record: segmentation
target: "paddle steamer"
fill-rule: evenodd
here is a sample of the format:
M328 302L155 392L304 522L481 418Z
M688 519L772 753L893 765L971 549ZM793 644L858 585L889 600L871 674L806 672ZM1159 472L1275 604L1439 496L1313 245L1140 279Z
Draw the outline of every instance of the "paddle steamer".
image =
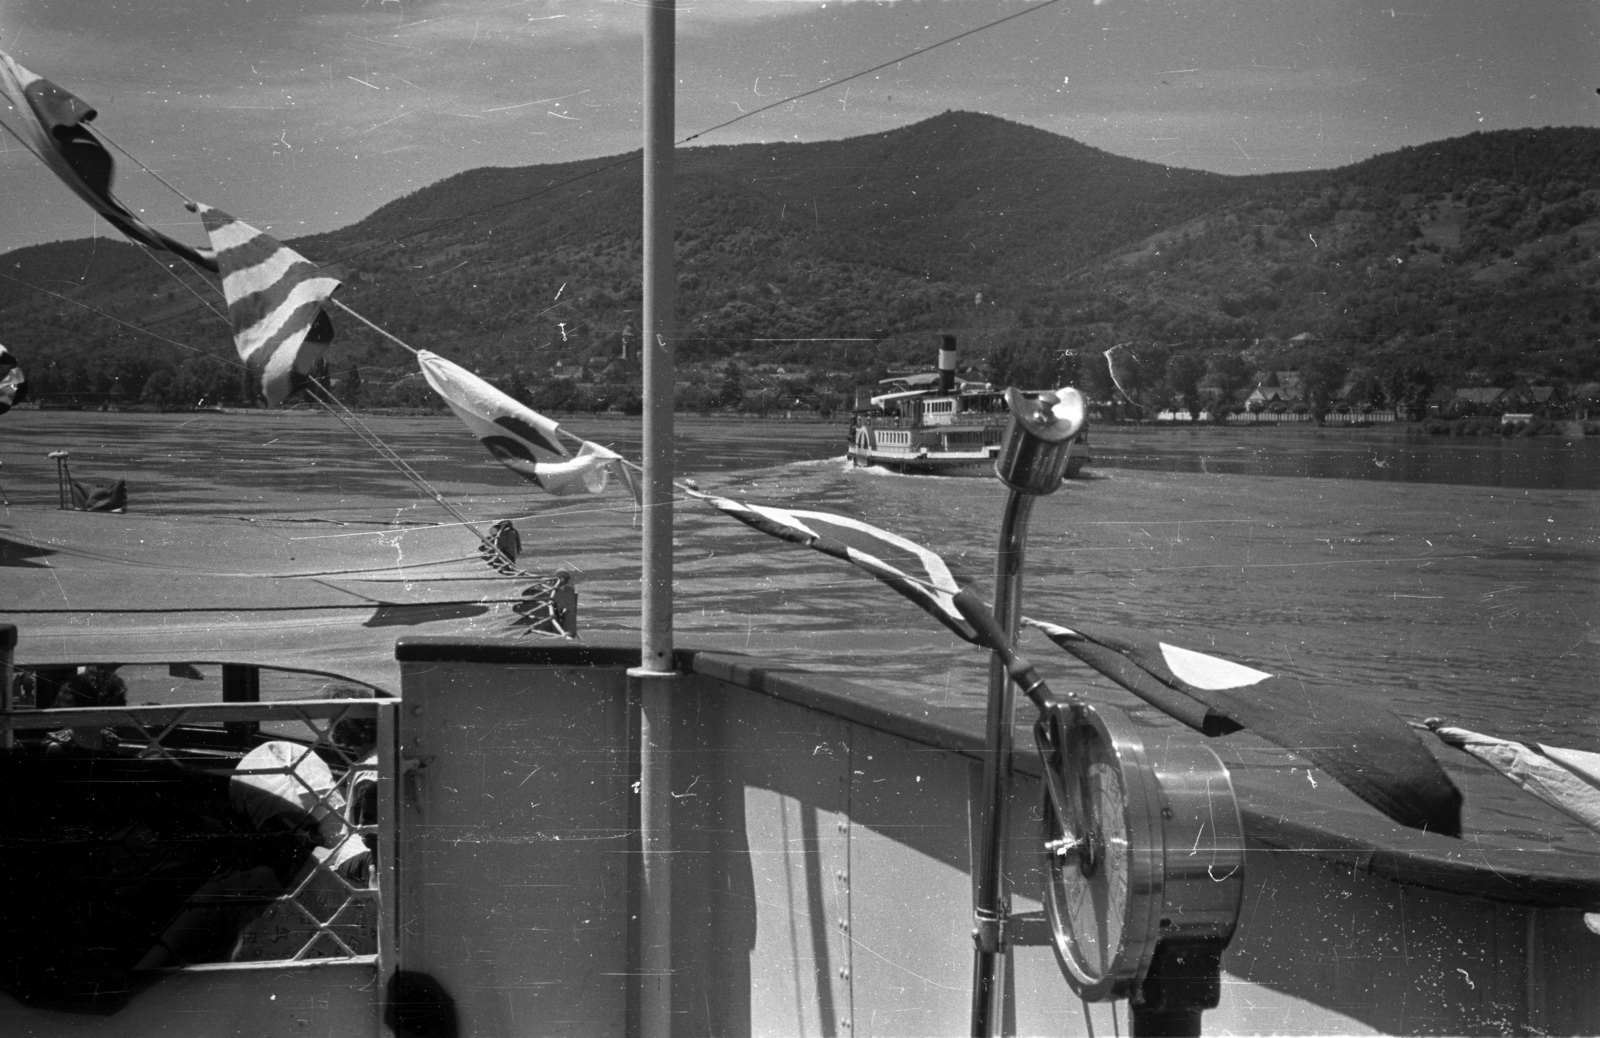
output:
M870 396L868 406L855 409L849 433L848 457L854 467L878 467L905 474L978 477L992 476L1009 417L1004 390L985 382L963 381L957 375L959 350L954 335L943 335L936 371L885 380L886 392ZM1080 438L1068 463L1067 478L1075 476L1088 461Z

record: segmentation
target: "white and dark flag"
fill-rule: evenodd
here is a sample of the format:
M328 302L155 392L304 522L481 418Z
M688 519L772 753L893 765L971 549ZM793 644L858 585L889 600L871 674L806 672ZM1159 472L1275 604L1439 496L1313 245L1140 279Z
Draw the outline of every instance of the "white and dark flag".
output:
M505 466L552 494L601 493L606 487L610 470L621 465L621 456L595 443L583 441L575 456L563 446L557 424L458 365L425 349L416 354L425 379L482 444Z

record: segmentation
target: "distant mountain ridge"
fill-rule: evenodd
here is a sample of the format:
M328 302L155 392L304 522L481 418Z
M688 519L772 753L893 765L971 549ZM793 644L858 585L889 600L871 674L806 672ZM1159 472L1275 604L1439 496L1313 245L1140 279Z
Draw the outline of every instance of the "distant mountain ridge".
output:
M1503 130L1412 147L1334 170L1238 177L1181 169L1111 155L1058 135L989 116L950 111L919 123L849 140L680 149L677 160L679 365L716 372L730 359L846 373L812 382L835 395L890 365L926 361L934 331L956 332L970 362L1027 363L1034 378L1075 378L1075 360L1129 342L1131 357L1234 353L1256 368L1293 369L1318 354L1336 354L1348 370L1424 365L1436 380L1599 379L1600 129ZM624 342L639 324L639 164L623 156L567 164L470 170L383 205L356 225L290 243L347 279L339 298L389 330L530 393L553 377L625 388ZM48 388L143 399L153 377L164 395L239 396L236 373L11 281L0 281L0 336ZM225 325L133 247L102 240L35 245L0 257L1 270L192 347L227 356ZM353 322L341 320L331 370L361 369L369 399L410 394L405 357Z

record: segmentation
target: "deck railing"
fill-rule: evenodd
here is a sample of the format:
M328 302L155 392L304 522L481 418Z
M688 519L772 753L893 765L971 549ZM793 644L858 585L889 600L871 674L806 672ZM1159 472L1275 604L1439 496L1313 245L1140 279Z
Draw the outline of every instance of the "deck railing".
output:
M241 832L249 834L253 812L264 829L282 833L300 822L301 838L317 844L282 888L262 870L237 868L201 882L156 938L140 968L208 970L370 961L388 973L395 947L395 716L398 700L338 699L260 703L0 710L0 737L17 753L68 759L74 754L138 769L146 761L158 774L200 783L226 778L229 802L212 805ZM240 786L274 787L304 813L296 820L291 804L252 812L240 805ZM283 744L277 750L245 756L270 741ZM7 797L28 795L26 790L8 789ZM114 834L98 834L100 840L128 839ZM133 781L122 773L108 782Z

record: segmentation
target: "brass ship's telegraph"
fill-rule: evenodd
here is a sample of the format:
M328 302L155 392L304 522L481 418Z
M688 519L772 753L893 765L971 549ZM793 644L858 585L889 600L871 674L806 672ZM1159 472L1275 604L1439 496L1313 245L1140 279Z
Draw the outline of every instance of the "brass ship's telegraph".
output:
M998 1033L1003 993L1000 962L1006 953L1008 908L1003 869L1015 689L1021 689L1040 711L1034 733L1044 765L1044 903L1054 948L1070 986L1084 1000L1130 999L1134 1035L1198 1035L1201 1013L1220 1001L1221 956L1235 929L1243 891L1243 831L1229 773L1215 753L1192 737L1151 739L1121 711L1073 699L1061 702L1016 648L1027 527L1034 500L1059 489L1071 450L1087 419L1086 401L1076 389L1063 388L1039 393L1005 392L1010 421L994 469L1008 490L997 552L993 616L954 601L969 624L986 626L991 649L981 832L974 864L974 960L971 1035L988 1038Z
M1199 1011L1218 1004L1221 956L1235 929L1243 891L1244 835L1229 773L1213 751L1192 738L1146 740L1156 730L1139 728L1120 709L1077 703L1056 703L1038 719L1034 732L1044 759L1045 909L1056 954L1071 988L1085 1000L1132 998L1137 1033L1198 1033Z

